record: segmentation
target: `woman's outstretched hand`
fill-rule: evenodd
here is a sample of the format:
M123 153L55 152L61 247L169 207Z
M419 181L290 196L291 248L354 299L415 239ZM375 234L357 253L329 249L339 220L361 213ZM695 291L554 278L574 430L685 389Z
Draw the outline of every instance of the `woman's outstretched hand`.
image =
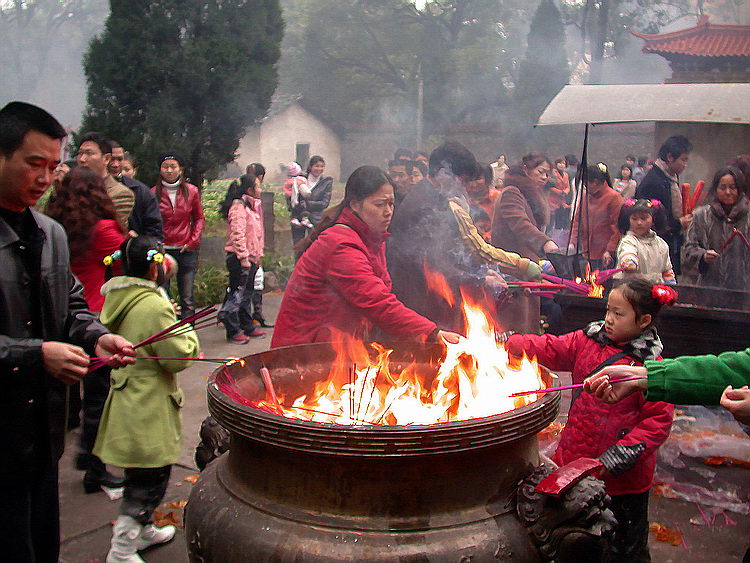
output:
M646 368L641 366L632 366L619 365L615 366L607 366L597 373L591 376L584 381L584 390L594 395L603 401L609 403L616 403L622 400L631 394L638 391L645 392L648 388L646 376L647 372ZM611 383L610 380L617 379L631 378L634 377L643 377L644 379Z
M460 334L452 332L440 330L437 335L439 340L447 344L457 344L462 337Z

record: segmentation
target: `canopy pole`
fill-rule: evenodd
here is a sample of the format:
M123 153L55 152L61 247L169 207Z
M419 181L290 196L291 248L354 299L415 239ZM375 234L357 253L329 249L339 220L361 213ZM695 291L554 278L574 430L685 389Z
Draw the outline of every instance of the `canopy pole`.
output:
M573 209L567 247L565 254L569 256L573 232L573 225L578 211L582 209L582 204L584 200L584 193L587 189L588 181L588 168L587 157L589 133L589 123L585 123L585 128L583 148L579 165L576 172L574 183L576 187L576 194L573 203ZM576 243L573 256L575 257L579 252L581 247L581 240L582 218L579 217L576 236ZM576 259L573 265L574 273L579 267ZM582 273L578 271L578 276Z

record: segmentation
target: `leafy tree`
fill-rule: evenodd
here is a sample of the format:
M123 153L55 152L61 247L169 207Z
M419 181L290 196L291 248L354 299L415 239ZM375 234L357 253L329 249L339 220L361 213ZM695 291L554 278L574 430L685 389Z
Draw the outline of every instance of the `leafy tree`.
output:
M417 93L421 81L424 86L424 112L427 129L458 121L495 121L499 119L498 108L511 102L508 93L513 81L513 72L519 43L511 40L525 19L526 3L519 0L444 0L427 2L421 10L408 0L356 0L350 4L331 0L286 0L285 15L288 25L281 68L281 90L286 94L301 94L307 105L334 123L384 122L398 124L413 124L416 119Z
M232 161L245 128L265 115L277 83L276 63L279 57L283 25L278 0L207 0L110 0L111 11L103 33L92 41L83 63L89 86L82 130L99 130L116 139L135 155L149 180L156 177L156 155L165 150L175 150L187 158L187 175L200 186L204 177Z
M537 9L532 20L527 38L527 49L525 58L520 62L514 97L518 108L523 117L519 124L519 130L514 132L515 141L518 147L530 148L530 141L539 142L530 126L534 124L543 110L547 105L569 80L570 74L565 41L565 30L559 10L551 0L542 0Z
M583 63L589 72L586 82L596 84L602 82L602 70L606 58L617 58L623 56L626 46L635 39L629 33L630 29L652 33L658 33L661 28L687 15L699 15L703 12L702 2L696 2L698 12L694 11L691 0L672 0L667 2L658 0L586 0L582 2L578 0L563 0L562 5L564 23L578 32L580 42L575 49L575 58Z

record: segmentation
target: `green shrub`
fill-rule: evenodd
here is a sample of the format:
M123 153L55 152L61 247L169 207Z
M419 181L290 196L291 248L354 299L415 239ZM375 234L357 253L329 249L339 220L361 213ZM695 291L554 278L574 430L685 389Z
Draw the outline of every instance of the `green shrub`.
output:
M284 289L294 268L294 260L291 255L278 253L268 253L262 258L262 263L264 271L274 273L280 288Z
M228 286L228 275L226 270L217 268L209 264L199 263L194 283L194 299L196 307L199 308L222 303ZM177 281L173 279L170 288L170 295L176 301L178 301Z

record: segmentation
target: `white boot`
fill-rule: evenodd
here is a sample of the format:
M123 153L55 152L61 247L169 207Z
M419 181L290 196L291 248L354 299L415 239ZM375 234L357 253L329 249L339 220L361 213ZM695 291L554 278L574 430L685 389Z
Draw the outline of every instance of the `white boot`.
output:
M176 527L172 525L166 525L160 528L156 527L152 524L144 526L139 537L136 542L136 550L140 551L154 545L166 543L172 540L176 532Z
M106 563L145 563L143 559L136 553L137 549L137 542L142 532L143 526L130 516L120 515L117 519L113 527L113 533L111 543L111 547L107 555Z

